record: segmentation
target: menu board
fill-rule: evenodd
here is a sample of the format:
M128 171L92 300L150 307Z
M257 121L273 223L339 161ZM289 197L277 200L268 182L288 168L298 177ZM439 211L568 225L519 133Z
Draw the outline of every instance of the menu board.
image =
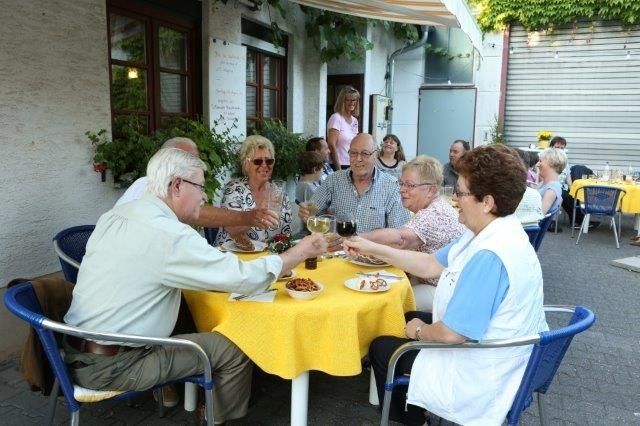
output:
M218 39L210 39L209 48L209 59L210 63L209 70L209 117L211 125L218 121L217 131L232 127L235 119L237 128L232 129L232 134L239 137L246 135L246 87L245 83L246 63L246 47Z

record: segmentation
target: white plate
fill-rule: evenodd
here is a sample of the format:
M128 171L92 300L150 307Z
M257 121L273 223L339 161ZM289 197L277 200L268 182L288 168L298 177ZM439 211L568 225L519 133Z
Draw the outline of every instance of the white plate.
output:
M360 283L367 278L364 277L362 278L355 278L349 279L343 283L348 288L360 292L369 293L373 293L386 292L391 288L391 284L387 282L387 286L381 287L380 286L377 290L373 290L367 286L360 290Z
M354 264L367 267L384 267L389 266L391 265L387 263L375 264L362 262L351 258L347 258L346 260Z
M287 281L291 279L296 277L296 274L294 270L292 270L290 275L283 277L278 278L277 281Z
M255 253L260 252L266 250L267 244L259 241L251 240L254 246L255 250L245 250L240 248L236 246L235 242L233 240L229 240L222 244L222 248L229 251L243 253Z

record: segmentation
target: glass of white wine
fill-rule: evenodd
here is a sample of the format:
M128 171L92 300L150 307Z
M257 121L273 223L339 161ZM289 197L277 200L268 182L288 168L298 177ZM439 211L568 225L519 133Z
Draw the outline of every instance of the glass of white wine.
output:
M307 220L306 225L310 232L315 233L321 233L325 234L329 231L331 227L331 223L333 216L331 215L322 215L320 216L310 216Z

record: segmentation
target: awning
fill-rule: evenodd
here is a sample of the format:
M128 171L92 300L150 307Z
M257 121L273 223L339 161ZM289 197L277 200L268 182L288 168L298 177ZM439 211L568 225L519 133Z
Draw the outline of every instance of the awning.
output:
M464 0L289 0L300 4L339 13L368 18L432 26L439 26L459 28L467 34L476 50L482 53L482 35L473 16Z

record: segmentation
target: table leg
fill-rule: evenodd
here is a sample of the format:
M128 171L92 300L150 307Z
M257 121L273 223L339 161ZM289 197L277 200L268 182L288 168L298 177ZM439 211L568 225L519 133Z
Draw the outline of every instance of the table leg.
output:
M370 404L375 406L379 406L380 404L379 397L378 397L376 381L373 369L372 367L370 373L369 402Z
M307 371L302 373L292 380L291 401L291 426L306 426L307 424L308 401L309 381L309 372Z
M640 214L638 213L635 214L634 228L637 232L637 236L640 237Z
M198 386L194 383L189 382L185 382L184 410L190 412L195 411L197 402L197 388Z
M583 228L582 230L583 234L588 234L589 228L590 218L590 214L585 214L584 217L583 224Z

